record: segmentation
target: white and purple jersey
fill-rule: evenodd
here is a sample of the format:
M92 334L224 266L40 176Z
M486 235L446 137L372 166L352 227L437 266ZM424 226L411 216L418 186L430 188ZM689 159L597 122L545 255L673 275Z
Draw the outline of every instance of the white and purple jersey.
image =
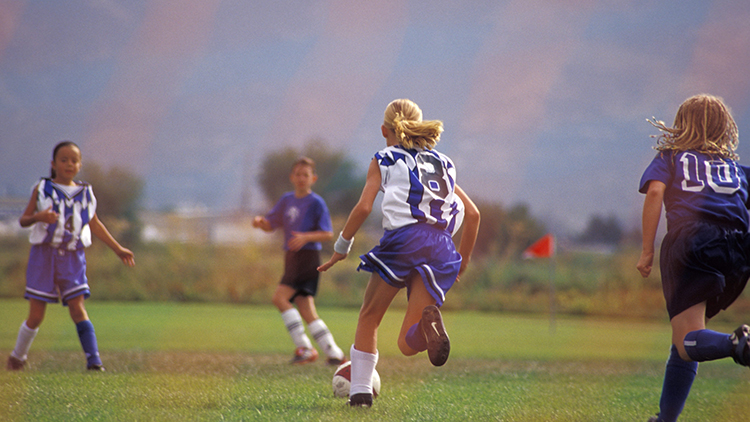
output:
M97 202L91 186L86 183L76 182L76 186L61 186L46 178L42 178L36 188L37 202L37 212L51 208L59 214L58 221L52 224L38 222L33 225L29 238L33 245L46 244L54 248L66 249L72 251L90 246L92 241L89 223L95 214Z
M653 180L659 181L665 184L664 205L666 210L668 226L695 221L707 221L727 227L744 231L748 231L748 182L747 175L750 169L732 160L695 151L660 151L645 170L640 182L639 192L646 193L648 189L648 183Z
M384 193L382 204L383 220L383 229L391 230L417 223L426 223L445 230L452 235L460 228L464 214L464 204L455 193L456 170L451 159L446 155L435 150L405 149L400 146L390 146L376 153L375 158L378 162L381 174L381 189Z
M286 192L266 216L272 229L283 227L284 233L284 250L288 250L288 243L292 236L292 232L300 232L323 231L332 232L332 225L329 211L322 197L313 192L301 198L296 197L294 192ZM309 242L301 249L321 250L322 246L320 242Z

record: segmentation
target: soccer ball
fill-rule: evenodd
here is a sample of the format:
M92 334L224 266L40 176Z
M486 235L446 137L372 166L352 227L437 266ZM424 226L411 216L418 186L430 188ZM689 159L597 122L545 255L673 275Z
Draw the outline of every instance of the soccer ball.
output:
M335 372L332 381L333 392L335 397L345 398L349 397L351 381L351 362L349 361L340 365ZM377 371L375 369L372 377L373 397L377 397L379 393L381 384L380 377Z

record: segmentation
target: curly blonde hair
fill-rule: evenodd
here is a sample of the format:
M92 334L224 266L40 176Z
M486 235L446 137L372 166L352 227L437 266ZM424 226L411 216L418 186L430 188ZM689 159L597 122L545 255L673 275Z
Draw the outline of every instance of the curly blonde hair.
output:
M676 114L673 127L667 127L664 122L658 121L654 118L646 120L661 131L661 135L653 135L657 140L656 150L662 151L667 150L681 151L692 150L736 160L740 157L735 152L739 144L739 138L738 129L729 109L720 97L704 94L700 94L689 98L681 104Z
M434 120L422 121L422 112L418 105L412 101L407 99L397 99L388 104L384 114L384 120L383 125L387 128L394 131L398 139L401 146L408 149L421 148L430 150L439 142L441 133L443 132L443 123L439 120Z

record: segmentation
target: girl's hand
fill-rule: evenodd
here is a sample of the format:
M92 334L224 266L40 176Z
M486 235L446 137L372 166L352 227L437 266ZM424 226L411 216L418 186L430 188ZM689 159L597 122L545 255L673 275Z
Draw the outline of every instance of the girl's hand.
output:
M654 254L655 253L651 252L643 251L637 264L637 268L641 274L643 278L647 278L649 276L652 269Z
M35 216L36 221L43 222L43 223L52 224L58 221L59 216L58 212L52 211L52 206L51 206L45 210L38 212Z
M323 272L329 269L330 268L339 261L343 260L348 255L341 254L335 251L329 261L318 267L317 269L319 272Z
M135 267L134 253L128 249L126 248L121 248L120 250L116 251L117 256L122 260L124 264L130 267Z

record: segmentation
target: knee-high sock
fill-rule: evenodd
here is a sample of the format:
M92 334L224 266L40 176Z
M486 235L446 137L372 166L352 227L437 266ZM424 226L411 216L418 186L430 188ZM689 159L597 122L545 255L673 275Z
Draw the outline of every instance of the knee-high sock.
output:
M309 330L316 342L327 356L328 358L343 359L344 357L344 353L337 345L332 334L322 319L317 319L308 325Z
M697 373L698 363L685 361L680 357L676 347L673 345L670 352L670 356L667 362L660 403L660 409L659 420L666 422L675 422L683 409L691 388L693 382Z
M39 329L38 327L32 331L26 324L26 320L20 326L15 347L11 353L14 357L23 361L27 360L27 355L33 341Z
M76 324L76 326L80 342L87 359L87 366L96 365L101 365L102 363L99 354L97 341L93 324L87 319Z
M351 379L350 396L362 393L373 394L372 383L372 378L379 355L377 352L375 354L359 351L352 345L350 350L351 364Z
M410 327L405 337L405 341L408 346L417 351L421 352L427 349L427 340L421 328L420 323L416 323Z
M685 336L683 344L687 353L693 361L700 362L725 358L730 357L734 347L730 338L730 334L727 334L705 329L690 332Z
M306 334L301 316L296 308L293 308L281 313L282 319L296 347L301 347L311 349L312 345Z

